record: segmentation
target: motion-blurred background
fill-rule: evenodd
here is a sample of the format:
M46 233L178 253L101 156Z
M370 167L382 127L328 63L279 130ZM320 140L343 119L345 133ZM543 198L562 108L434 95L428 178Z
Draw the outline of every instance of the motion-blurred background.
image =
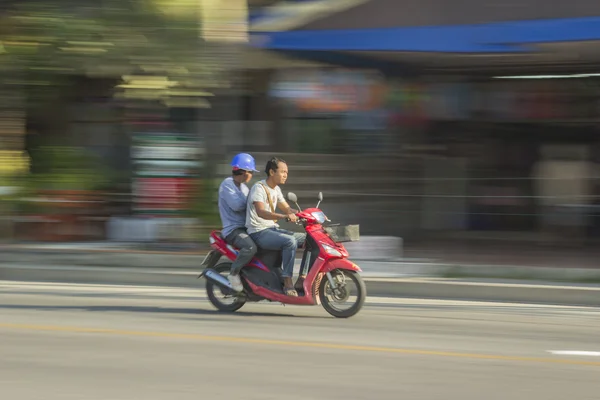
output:
M6 243L107 243L190 248L205 245L207 231L219 226L216 202L216 186L229 172L230 157L238 151L252 152L260 167L274 154L288 161L291 175L284 191L296 191L302 206L314 205L318 191L325 193L322 207L332 220L361 224L361 235L403 238L403 255L416 257L441 256L457 261L542 263L560 258L581 266L594 266L600 233L599 133L600 111L600 51L600 3L592 0L575 0L565 3L525 0L515 3L487 0L298 0L294 1L224 0L3 0L0 13L0 176L2 223L0 233Z

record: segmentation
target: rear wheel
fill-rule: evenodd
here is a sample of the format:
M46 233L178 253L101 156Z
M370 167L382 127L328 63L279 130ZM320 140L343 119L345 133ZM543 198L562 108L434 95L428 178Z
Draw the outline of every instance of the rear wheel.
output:
M327 312L333 316L339 318L348 318L353 316L361 310L366 298L366 286L360 275L356 272L347 270L338 269L330 272L337 286L333 287L325 275L322 279L319 290L319 295L322 305Z
M206 278L206 290L209 300L214 307L223 312L234 312L240 309L245 304L246 300L227 288L223 288ZM225 262L217 265L214 268L218 273L227 278L231 269L231 262Z

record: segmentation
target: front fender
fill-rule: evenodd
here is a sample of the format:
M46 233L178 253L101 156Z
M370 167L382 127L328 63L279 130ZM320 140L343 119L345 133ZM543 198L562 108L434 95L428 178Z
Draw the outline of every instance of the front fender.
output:
M335 259L328 261L322 269L322 272L325 273L330 272L336 269L340 269L349 270L357 272L362 272L359 266L352 262L347 259Z

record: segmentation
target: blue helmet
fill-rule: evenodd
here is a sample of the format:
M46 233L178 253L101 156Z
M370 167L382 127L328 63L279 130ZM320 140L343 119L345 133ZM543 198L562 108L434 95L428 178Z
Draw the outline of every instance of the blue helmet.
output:
M253 157L246 153L239 153L232 159L231 165L233 170L241 170L257 172L255 165L255 161Z

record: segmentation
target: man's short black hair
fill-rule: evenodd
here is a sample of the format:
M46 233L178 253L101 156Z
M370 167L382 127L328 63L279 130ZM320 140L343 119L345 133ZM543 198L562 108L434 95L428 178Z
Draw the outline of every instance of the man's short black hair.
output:
M287 164L285 160L275 157L273 157L268 161L266 165L265 172L268 178L270 176L270 172L272 169L275 173L278 169L279 165L279 163L282 163Z

